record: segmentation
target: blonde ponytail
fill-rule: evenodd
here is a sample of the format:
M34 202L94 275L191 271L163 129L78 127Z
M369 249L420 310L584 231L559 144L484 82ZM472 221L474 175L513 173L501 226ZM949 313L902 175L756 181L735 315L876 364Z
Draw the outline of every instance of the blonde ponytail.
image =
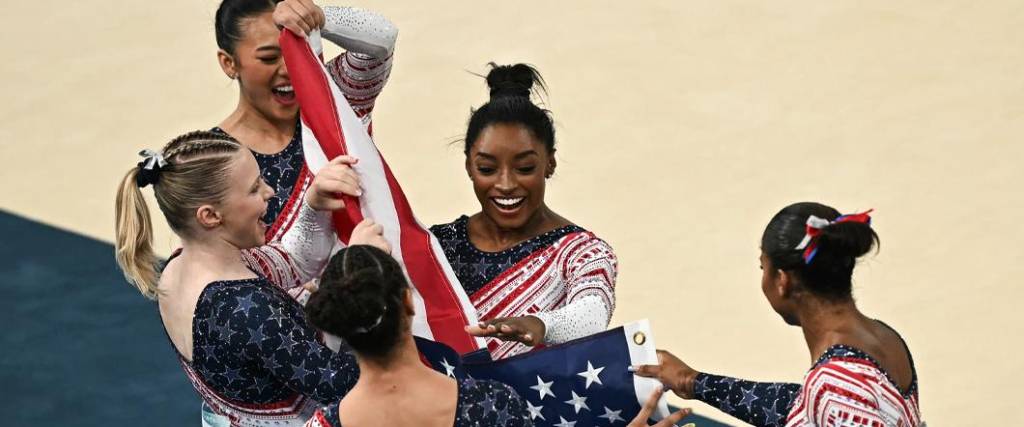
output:
M148 207L136 181L140 168L135 166L127 173L118 189L115 208L116 259L127 280L139 289L145 297L156 300L159 294L158 283L158 274L156 268L157 259L153 250L153 228Z
M171 229L180 237L188 237L192 232L196 209L204 204L221 203L228 190L232 159L244 147L225 134L206 131L194 131L175 138L158 153L150 150L144 150L139 154L146 158L127 173L120 184L115 203L116 260L128 281L138 288L145 297L156 300L161 294L158 285L157 258L153 249L153 229L149 210L139 186L152 185L157 203Z

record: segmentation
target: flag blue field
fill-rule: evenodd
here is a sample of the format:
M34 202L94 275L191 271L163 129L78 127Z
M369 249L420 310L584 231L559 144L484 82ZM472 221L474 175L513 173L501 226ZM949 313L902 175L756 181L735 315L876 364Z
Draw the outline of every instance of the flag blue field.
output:
M526 402L534 424L539 427L624 426L637 415L641 405L660 384L655 380L637 377L626 369L631 365L656 363L655 344L648 322L644 320L566 343L492 362L487 351L479 351L461 357L442 345L418 339L418 347L434 368L452 377L495 380L511 385ZM726 425L692 414L682 422L708 427ZM659 419L670 411L663 399L659 406Z

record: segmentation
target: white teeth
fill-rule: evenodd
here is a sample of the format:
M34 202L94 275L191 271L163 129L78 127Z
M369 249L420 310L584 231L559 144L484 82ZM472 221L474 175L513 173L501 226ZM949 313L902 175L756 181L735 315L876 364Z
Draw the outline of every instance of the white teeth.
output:
M273 89L280 92L292 92L294 91L293 86L289 85L285 86L281 86Z
M521 202L525 198L519 197L521 198L493 198L494 201L500 205L504 206L509 207L513 206Z

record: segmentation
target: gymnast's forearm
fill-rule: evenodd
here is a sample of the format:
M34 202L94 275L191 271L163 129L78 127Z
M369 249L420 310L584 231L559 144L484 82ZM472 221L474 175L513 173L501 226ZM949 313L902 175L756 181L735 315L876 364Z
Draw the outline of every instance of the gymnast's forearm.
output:
M322 211L316 211L303 200L294 224L284 233L279 244L287 254L298 275L297 279L299 283L305 283L317 276L326 264L337 239L332 222L330 212Z
M704 373L698 373L693 384L693 394L695 398L715 407L724 412L749 424L766 427L779 427L783 426L792 404L800 389L800 384L789 383L758 382Z
M610 318L610 312L607 306L601 298L595 295L585 295L559 309L533 314L543 322L545 327L544 342L548 344L558 344L601 332L606 329Z
M367 55L374 58L383 59L390 57L394 49L398 31L394 24L384 16L374 12L352 7L323 6L326 21L321 33L322 37L343 48L347 51Z

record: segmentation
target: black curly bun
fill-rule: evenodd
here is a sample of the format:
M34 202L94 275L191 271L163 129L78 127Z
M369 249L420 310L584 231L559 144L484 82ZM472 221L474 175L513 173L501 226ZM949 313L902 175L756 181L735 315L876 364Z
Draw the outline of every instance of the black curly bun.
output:
M472 112L467 129L464 152L468 155L471 148L483 130L488 126L498 123L516 124L525 127L545 146L549 153L554 153L555 140L553 124L549 111L534 104L530 98L535 89L546 92L546 84L537 70L528 64L498 65L493 62L488 65L492 67L486 78L491 100Z
M490 90L490 97L492 100L503 97L530 97L534 84L544 89L544 83L542 78L537 70L528 64L498 65L493 62L489 64L492 68L486 78L487 83Z
M793 272L800 278L804 286L816 295L832 300L847 300L852 298L852 273L858 259L879 245L879 237L868 222L834 222L824 227L816 238L817 250L810 263L804 260L803 250L796 249L805 236L807 219L812 215L832 222L841 216L838 210L826 205L812 202L802 202L787 206L776 214L765 228L761 242L761 249L775 268Z
M321 277L318 291L311 296L305 307L306 316L314 327L342 338L357 352L366 356L377 357L386 355L393 349L405 327L403 301L404 293L408 286L403 272L395 259L385 252L372 246L354 245L343 249L333 256Z

